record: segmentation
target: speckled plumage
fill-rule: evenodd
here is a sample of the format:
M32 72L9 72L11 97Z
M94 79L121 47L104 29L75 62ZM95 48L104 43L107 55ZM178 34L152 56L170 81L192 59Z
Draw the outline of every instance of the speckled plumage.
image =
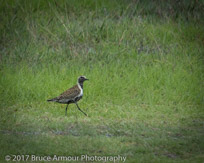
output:
M66 110L65 114L67 115L67 109L69 104L74 103L75 103L77 107L80 111L86 115L87 114L83 112L79 107L77 103L77 101L78 101L82 98L83 94L83 83L85 80L89 80L84 76L80 76L77 81L77 85L74 86L63 92L63 93L56 97L52 99L46 100L49 102L56 102L64 104L67 104Z
M80 90L78 86L78 84L69 89L65 91L57 97L54 98L49 100L50 101L54 101L56 102L65 104L70 103L75 103L73 102L78 101L81 99L76 97L78 97L79 94L80 96Z

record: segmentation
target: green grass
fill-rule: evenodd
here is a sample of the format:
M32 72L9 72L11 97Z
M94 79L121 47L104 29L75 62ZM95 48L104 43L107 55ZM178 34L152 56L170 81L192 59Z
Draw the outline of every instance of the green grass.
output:
M157 1L153 2L145 1L77 1L17 1L1 1L0 12L0 97L0 159L3 163L5 155L23 155L21 154L44 156L80 156L86 154L92 156L127 156L126 162L204 162L204 134L203 130L204 120L204 56L204 45L203 13L201 9L204 5L203 1L182 1L178 4L173 1L164 2ZM57 96L69 87L74 86L79 75L84 75L90 80L84 83L84 96L78 105L88 114L87 118L73 105L69 105L68 116L64 117L66 104L48 103L47 99Z

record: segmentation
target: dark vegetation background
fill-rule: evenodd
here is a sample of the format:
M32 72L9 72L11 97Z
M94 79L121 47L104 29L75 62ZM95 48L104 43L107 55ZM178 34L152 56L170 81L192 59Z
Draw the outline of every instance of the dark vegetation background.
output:
M0 133L0 158L3 162L5 155L22 154L73 156L84 154L105 156L106 155L119 155L127 157L127 162L204 162L204 129L204 71L204 27L204 2L200 0L182 0L168 1L156 0L152 1L128 0L124 1L120 0L70 0L66 1L62 0L55 1L37 0L28 1L24 0L0 0L0 7ZM81 75L86 75L90 80L84 84L84 97L78 104L90 116L86 117L78 111L74 105L70 105L68 112L68 118L64 116L65 106L53 103L47 103L46 100L56 96L76 83L76 78Z

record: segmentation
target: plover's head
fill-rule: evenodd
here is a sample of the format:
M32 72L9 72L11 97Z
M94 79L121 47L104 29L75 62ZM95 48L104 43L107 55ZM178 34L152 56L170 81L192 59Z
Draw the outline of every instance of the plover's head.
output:
M78 83L82 83L86 80L88 80L85 76L81 76L79 77L78 78Z

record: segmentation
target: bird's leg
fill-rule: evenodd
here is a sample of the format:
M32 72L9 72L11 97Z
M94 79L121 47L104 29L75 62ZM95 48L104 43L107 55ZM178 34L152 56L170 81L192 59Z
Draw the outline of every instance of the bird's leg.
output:
M75 103L76 105L79 111L80 111L86 116L88 115L80 109L76 101Z
M70 104L67 104L65 112L65 116L67 116L67 112L68 106Z

